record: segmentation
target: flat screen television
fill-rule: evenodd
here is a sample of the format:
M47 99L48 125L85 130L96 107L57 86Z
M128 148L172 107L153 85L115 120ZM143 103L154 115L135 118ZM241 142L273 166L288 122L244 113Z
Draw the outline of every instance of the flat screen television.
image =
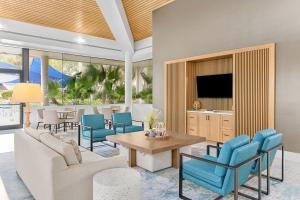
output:
M197 76L197 94L198 98L232 98L232 86L233 88L232 81L232 74L219 74L217 75Z

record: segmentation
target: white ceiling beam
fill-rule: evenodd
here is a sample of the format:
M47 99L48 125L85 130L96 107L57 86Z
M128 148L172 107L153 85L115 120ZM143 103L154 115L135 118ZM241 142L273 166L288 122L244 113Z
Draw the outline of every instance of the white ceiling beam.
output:
M117 42L121 47L124 52L128 52L132 54L134 53L134 41L133 37L127 18L123 5L121 0L97 0L97 4L100 9L101 10L104 17Z
M109 59L120 60L124 60L124 56L121 48L116 41L102 38L93 37L88 35L71 32L58 29L41 26L17 21L13 20L9 20L4 18L0 18L0 44L7 45L15 46L24 48L28 48L38 50L49 51L73 54L86 56L90 56ZM83 41L80 45L78 42L78 37Z
M96 46L99 47L108 48L116 50L121 50L121 48L115 40L113 40L102 38L92 36L84 34L77 33L49 27L32 24L3 18L0 17L0 30L12 33L16 33L24 35L36 36L36 37L52 39L56 40L69 42L73 43L77 43L78 38L80 38L84 40L83 44Z

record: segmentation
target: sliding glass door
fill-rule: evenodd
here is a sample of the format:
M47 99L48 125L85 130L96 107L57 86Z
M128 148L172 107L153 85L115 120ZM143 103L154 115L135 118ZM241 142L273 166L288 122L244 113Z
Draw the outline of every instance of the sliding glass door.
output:
M0 46L0 105L0 130L7 129L18 128L22 127L23 122L22 107L20 104L12 104L10 101L12 94L13 86L22 81L22 69L21 62L22 64L21 50L16 48L6 47Z

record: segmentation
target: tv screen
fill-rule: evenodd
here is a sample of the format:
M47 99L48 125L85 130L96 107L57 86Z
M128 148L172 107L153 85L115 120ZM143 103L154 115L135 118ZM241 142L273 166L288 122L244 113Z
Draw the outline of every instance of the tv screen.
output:
M232 74L220 74L218 75L198 76L197 77L197 92L198 98L232 98Z

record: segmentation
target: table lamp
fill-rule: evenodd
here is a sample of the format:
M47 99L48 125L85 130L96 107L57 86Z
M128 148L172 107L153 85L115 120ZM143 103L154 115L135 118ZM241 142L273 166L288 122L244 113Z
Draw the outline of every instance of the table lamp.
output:
M11 102L16 103L25 103L25 112L24 110L25 116L25 127L29 127L30 125L30 103L38 103L42 101L41 89L39 84L27 83L19 83L14 86L12 95Z

